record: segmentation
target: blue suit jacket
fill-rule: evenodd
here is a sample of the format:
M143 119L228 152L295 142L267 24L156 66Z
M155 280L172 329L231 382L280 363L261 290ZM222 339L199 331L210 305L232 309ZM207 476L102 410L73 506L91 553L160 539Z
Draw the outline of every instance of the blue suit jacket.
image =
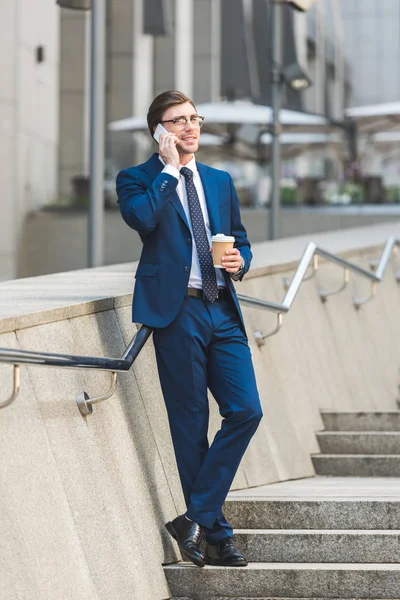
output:
M136 281L133 300L132 313L133 322L144 324L156 328L166 327L175 319L183 303L187 290L191 267L193 241L183 206L176 191L177 179L169 174L162 173L163 166L156 153L145 164L123 170L118 174L116 182L118 199L122 216L128 225L139 233L143 243L143 248L135 277ZM197 167L204 189L212 235L219 233L235 236L235 244L244 260L245 265L243 274L248 271L252 256L246 232L241 222L238 199L232 179L228 173L197 163ZM232 281L228 274L223 270L227 286L233 297L244 330L243 319Z

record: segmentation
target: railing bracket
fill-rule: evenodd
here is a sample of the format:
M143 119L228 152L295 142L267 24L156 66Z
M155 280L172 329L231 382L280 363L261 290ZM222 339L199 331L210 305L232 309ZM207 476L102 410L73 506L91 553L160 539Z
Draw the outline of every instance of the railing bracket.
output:
M19 393L20 387L20 366L18 365L14 365L13 368L13 389L11 394L7 400L3 402L0 403L0 409L4 408L12 404L17 397Z
M79 410L83 416L87 416L92 414L93 410L93 404L106 400L111 397L114 393L116 388L117 380L117 373L112 371L111 376L111 384L109 390L104 395L90 399L88 394L85 392L81 392L76 395L76 402Z
M376 282L371 282L371 292L369 296L364 298L359 298L353 297L353 302L356 309L358 309L364 304L368 303L376 294Z
M278 312L277 317L277 325L275 329L267 334L263 334L260 330L255 330L254 335L256 342L259 347L265 345L265 339L274 335L279 332L282 326L283 322L283 314Z
M320 297L322 302L326 302L328 297L331 296L335 295L339 293L345 289L349 282L349 270L348 268L344 268L344 277L343 282L341 286L335 289L331 290L326 290L322 288L318 288L318 293Z
M318 269L318 255L314 253L313 258L313 262L312 269L311 273L307 276L303 278L302 282L310 280L315 277L316 273ZM284 277L282 278L284 289L288 290L290 286L292 280L288 277Z

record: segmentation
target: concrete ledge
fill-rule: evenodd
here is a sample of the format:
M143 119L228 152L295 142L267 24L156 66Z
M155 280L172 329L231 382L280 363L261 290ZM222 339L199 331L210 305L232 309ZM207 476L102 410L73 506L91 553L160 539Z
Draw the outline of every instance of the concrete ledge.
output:
M135 268L132 264L101 268L55 274L4 282L0 284L0 334L12 331L78 317L130 305L132 301L132 292Z
M137 262L133 262L92 269L85 269L10 281L0 283L0 333L80 316L130 304ZM267 275L293 270L297 267L307 243L312 241L326 250L344 257L349 257L358 252L367 253L374 257L379 257L388 236L399 236L399 224L383 224L373 226L308 235L254 244L252 268L243 281L247 281ZM243 284L238 283L238 291L242 291Z
M255 245L251 271L247 277L257 277L278 272L284 267L288 269L295 268L307 244L311 241L320 247L334 254L338 254L344 258L349 257L362 248L366 252L379 257L387 238L391 236L400 238L400 221L396 223L354 228L347 230L336 230L323 233L312 234L276 240L272 242L261 242Z

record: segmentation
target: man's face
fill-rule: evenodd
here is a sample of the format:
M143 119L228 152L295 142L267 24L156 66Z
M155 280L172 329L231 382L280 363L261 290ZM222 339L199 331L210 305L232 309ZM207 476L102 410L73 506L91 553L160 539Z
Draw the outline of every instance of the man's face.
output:
M191 123L190 117L198 115L195 109L188 101L186 103L170 107L165 112L162 117L163 125L167 131L173 133L178 137L180 141L176 146L179 154L190 154L194 153L198 150L200 134L200 126ZM180 118L185 117L187 118L186 124L175 123L171 122L165 122Z

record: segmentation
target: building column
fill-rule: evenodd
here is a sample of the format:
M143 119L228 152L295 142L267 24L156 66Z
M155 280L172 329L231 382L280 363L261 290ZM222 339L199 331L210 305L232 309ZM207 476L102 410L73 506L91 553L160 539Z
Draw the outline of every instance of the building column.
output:
M325 34L325 19L324 2L317 2L315 6L316 14L316 72L314 88L315 90L315 108L317 113L321 114L325 114L325 99L326 77L326 56L325 45L326 41Z
M334 117L339 120L343 119L344 107L344 97L345 75L344 52L345 43L344 34L344 26L340 3L336 2L335 0L331 0L334 28L335 58L335 72L333 112L334 112Z
M0 206L2 213L0 224L0 279L11 279L18 275L19 249L24 246L21 231L27 214L42 207L56 197L57 191L58 113L57 95L59 74L58 55L59 35L58 8L55 3L24 4L21 0L1 0L0 5L0 51L3 58L0 62L0 152Z
M221 95L221 0L194 0L193 7L193 98L196 103L199 103L219 100Z
M152 99L154 86L153 76L154 72L153 66L154 48L153 36L144 34L143 29L144 4L145 0L134 0L133 25L133 116L142 116L147 114L148 107Z
M211 63L211 77L210 96L209 100L214 101L219 101L221 96L221 0L211 0L211 55L210 59Z
M74 176L88 175L89 113L90 70L88 64L90 53L90 38L89 34L90 16L83 11L72 10L61 8L60 13L60 25L61 29L60 42L60 78L59 101L60 110L59 125L59 163L58 167L59 179L58 187L60 197L70 197L73 191L71 183Z
M191 98L193 94L193 67L194 63L193 56L193 0L175 0L175 88Z
M0 3L0 53L8 59L0 62L0 158L2 166L0 170L0 206L2 217L0 221L0 281L15 278L16 261L18 210L18 167L19 163L18 144L18 86L19 82L18 61L18 41L19 35L18 24L19 3L11 0Z

